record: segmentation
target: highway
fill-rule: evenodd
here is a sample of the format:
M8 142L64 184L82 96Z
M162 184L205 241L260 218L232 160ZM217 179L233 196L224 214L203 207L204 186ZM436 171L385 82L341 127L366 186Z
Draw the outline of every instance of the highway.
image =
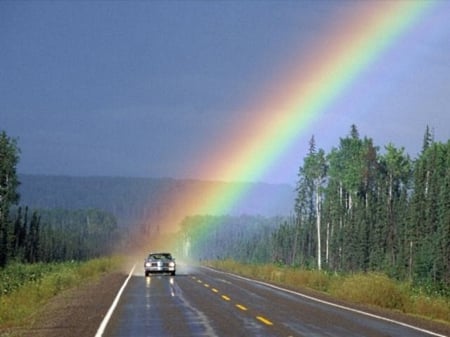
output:
M181 336L231 336L235 337L242 336L286 337L291 336L325 336L348 337L355 336L384 337L388 336L395 337L444 336L392 321L383 319L361 312L350 310L264 284L206 268L197 267L178 271L178 276L158 275L147 277L136 272L130 278L103 334L108 337L130 337L151 336L158 337Z

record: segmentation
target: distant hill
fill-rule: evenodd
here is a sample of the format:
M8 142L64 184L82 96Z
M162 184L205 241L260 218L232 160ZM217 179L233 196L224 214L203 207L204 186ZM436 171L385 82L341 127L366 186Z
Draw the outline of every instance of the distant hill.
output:
M96 208L110 212L116 216L120 225L124 226L141 222L155 214L168 214L175 213L169 202L170 198L161 198L162 195L183 198L193 191L202 191L225 184L234 184L238 188L242 188L242 184L249 185L249 192L246 196L233 210L231 215L239 215L243 214L269 216L288 215L293 211L294 197L294 187L285 184L247 183L230 183L193 180L182 180L166 178L97 177L50 176L44 175L22 175L18 176L21 183L19 189L20 197L20 204L39 209L51 209L55 208L70 209L77 209Z

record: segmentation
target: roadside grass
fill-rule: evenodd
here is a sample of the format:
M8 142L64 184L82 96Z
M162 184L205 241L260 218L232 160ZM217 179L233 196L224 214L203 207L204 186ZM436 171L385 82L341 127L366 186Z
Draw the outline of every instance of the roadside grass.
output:
M307 288L322 292L338 299L354 303L388 309L445 323L450 324L450 298L446 296L424 292L408 283L394 280L381 273L361 273L342 275L316 270L307 270L291 267L283 267L272 264L264 264L258 265L241 263L231 260L223 260L219 261L210 261L205 264L209 266L240 275L299 290Z
M122 261L120 257L94 259L86 262L70 262L46 264L45 263L31 264L13 264L0 271L0 331L11 327L20 326L29 321L33 314L51 298L63 291L80 285L84 282L100 277L104 273L118 269Z

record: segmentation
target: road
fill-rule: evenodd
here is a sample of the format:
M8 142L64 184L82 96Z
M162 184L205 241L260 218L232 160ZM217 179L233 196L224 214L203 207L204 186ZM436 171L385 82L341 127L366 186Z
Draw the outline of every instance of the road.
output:
M339 307L253 281L205 268L181 269L177 276L159 275L148 277L136 274L131 277L109 322L103 335L107 337L132 337L149 336L158 337L181 336L224 336L228 337L249 336L279 337L298 336L373 337L377 336L406 337L433 336L433 334L397 323Z

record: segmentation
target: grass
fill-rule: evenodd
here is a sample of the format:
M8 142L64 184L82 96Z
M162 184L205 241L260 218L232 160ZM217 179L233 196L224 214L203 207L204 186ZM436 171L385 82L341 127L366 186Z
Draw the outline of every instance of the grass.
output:
M230 260L210 261L208 265L218 269L225 270L233 273L299 290L307 288L325 293L339 299L354 303L388 309L405 313L450 324L450 297L436 294L431 295L411 286L411 284L394 280L381 273L361 273L341 275L315 270L306 270L290 267L282 267L272 264L245 264Z
M54 264L46 264L42 263L29 265L23 264L13 264L0 271L0 331L11 327L20 326L26 323L32 315L50 299L56 295L63 291L80 285L84 282L94 279L105 273L118 269L121 262L120 258L115 257L113 258L106 258L96 259L85 262L70 262Z

